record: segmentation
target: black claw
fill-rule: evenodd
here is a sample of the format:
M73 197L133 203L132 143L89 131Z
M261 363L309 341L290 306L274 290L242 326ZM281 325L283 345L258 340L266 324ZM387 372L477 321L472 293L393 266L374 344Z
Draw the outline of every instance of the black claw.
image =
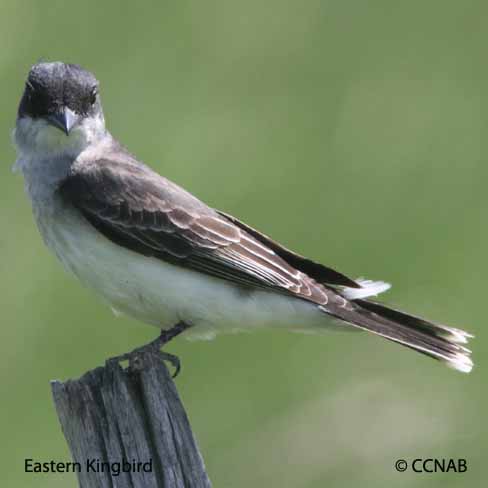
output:
M138 355L149 353L156 355L164 361L168 361L175 369L172 378L175 378L181 372L181 363L178 357L172 354L160 350L162 346L191 326L183 322L180 322L168 330L163 330L158 338L142 347L135 349L132 351L110 359L109 361L115 361L120 362L126 360L132 361L131 360Z
M112 361L119 363L126 360L131 361L135 359L138 355L145 354L152 354L165 361L169 362L173 366L175 370L173 374L172 373L172 378L176 378L181 370L181 362L179 358L175 355L162 351L155 347L142 347L125 354L111 358L107 361L113 362Z
M163 360L164 361L168 361L175 369L174 373L172 374L172 378L176 378L180 372L181 370L181 363L179 358L175 355L161 351L160 354Z

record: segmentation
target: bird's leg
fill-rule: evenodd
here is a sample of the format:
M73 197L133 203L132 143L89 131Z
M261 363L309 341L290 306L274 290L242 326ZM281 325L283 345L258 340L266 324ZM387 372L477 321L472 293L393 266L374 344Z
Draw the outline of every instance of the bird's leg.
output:
M180 321L171 328L167 330L162 330L158 338L141 347L135 349L128 353L123 354L111 359L119 362L126 360L130 360L139 355L148 353L157 355L159 357L169 362L174 366L175 370L172 377L174 378L178 375L181 369L181 364L179 358L175 355L160 350L169 341L183 332L191 326L183 321Z

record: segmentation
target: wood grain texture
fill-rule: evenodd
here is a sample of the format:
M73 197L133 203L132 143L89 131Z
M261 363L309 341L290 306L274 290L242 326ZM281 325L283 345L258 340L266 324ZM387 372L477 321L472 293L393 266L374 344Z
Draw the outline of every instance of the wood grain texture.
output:
M205 470L204 463L176 388L163 361L154 354L143 354L133 359L128 369L123 369L116 360L108 360L104 366L85 373L81 378L64 382L56 381L51 382L53 397L59 419L74 461L81 464L81 470L77 474L80 488L210 488L211 484ZM150 471L140 468L116 474L117 464L112 471L107 467L103 470L92 469L98 466L94 459L107 463L119 463L123 461L147 463L152 460ZM91 461L91 467L86 466Z

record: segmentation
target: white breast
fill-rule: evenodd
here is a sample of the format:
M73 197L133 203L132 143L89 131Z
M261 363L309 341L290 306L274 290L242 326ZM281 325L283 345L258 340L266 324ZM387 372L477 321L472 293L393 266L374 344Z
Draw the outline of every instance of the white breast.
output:
M261 326L280 326L302 330L309 326L321 328L328 323L327 316L314 305L292 297L259 290L248 291L225 281L166 263L158 259L145 257L115 244L103 236L73 208L64 204L57 196L56 190L76 158L89 151L102 151L104 144L110 146L112 139L103 127L103 116L93 120L88 119L68 137L41 121L27 120L18 122L15 135L19 157L16 167L23 171L27 192L32 201L37 224L46 243L69 271L76 275L83 284L93 289L117 311L162 328L169 328L181 320L192 324L194 333L205 335L216 330L234 331Z
M193 330L194 334L205 336L218 330L233 331L262 326L277 326L300 329L305 326L322 326L327 323L325 315L312 304L287 296L259 290L248 291L219 279L169 264L158 259L143 256L114 244L93 228L76 210L65 206L59 199L54 199L50 211L42 210L37 212L38 225L46 243L68 270L77 276L81 282L101 295L115 310L133 317L143 322L167 329L182 319L196 326Z

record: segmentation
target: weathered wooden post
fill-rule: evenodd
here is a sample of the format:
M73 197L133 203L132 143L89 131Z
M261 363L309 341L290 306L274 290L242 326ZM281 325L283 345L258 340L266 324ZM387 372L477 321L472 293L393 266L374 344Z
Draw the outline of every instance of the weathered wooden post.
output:
M143 354L132 357L127 369L122 368L117 360L108 360L105 365L88 372L78 379L64 382L55 381L51 383L54 402L64 435L70 448L81 488L210 488L211 484L205 470L204 463L176 388L163 361L155 354Z

